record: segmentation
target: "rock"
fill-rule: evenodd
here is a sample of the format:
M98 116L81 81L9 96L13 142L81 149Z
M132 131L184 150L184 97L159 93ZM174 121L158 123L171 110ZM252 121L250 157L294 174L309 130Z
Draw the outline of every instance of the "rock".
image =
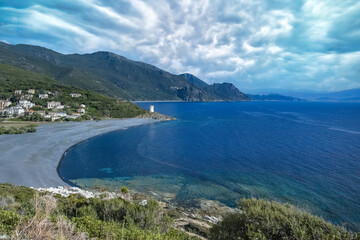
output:
M55 194L59 194L62 196L67 197L72 194L79 194L86 198L91 198L98 197L107 199L111 199L119 197L121 197L121 195L113 192L93 192L84 190L77 187L64 187L60 186L56 188L51 187L49 188L38 188L37 190L44 192L49 192Z
M220 219L214 216L206 216L205 215L204 220L210 222L214 224L218 223L220 220Z
M139 202L139 205L142 206L146 206L148 202L147 200L141 200L143 201Z
M143 114L136 117L138 118L153 119L163 121L176 120L176 118L164 115L157 112L147 112Z
M166 208L166 203L161 201L158 201L158 202L160 206L160 207L165 208Z

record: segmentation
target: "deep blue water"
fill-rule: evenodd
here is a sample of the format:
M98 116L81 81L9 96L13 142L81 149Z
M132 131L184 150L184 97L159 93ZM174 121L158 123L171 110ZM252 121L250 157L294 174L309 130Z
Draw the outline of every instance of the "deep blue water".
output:
M125 185L134 190L151 193L161 197L163 193L173 193L169 198L178 204L189 205L196 204L196 199L201 198L218 200L230 206L235 206L237 201L244 197L258 197L291 203L334 222L355 229L360 229L360 103L273 102L222 102L217 103L137 103L146 109L151 104L155 105L155 111L176 117L178 121L162 122L113 132L90 139L69 150L59 169L61 176L67 180L85 187L103 185L118 187Z

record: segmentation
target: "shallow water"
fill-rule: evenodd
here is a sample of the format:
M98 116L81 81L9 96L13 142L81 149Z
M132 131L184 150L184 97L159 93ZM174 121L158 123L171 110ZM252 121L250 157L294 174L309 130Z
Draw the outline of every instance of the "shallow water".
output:
M60 175L66 180L79 185L90 187L105 185L115 189L124 185L132 189L187 206L196 206L196 199L203 198L221 201L230 206L236 206L236 202L243 197L259 197L292 203L334 222L342 224L353 229L360 229L360 103L271 102L237 102L231 103L137 103L146 109L151 104L155 105L155 111L177 117L177 121L157 123L110 133L90 139L69 150L59 169Z

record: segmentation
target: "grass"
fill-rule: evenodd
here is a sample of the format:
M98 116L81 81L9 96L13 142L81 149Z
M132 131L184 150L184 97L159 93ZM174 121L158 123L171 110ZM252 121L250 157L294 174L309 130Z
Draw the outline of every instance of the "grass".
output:
M31 125L48 124L52 122L45 122L29 121L2 121L4 122L0 122L0 127L22 127L30 125Z

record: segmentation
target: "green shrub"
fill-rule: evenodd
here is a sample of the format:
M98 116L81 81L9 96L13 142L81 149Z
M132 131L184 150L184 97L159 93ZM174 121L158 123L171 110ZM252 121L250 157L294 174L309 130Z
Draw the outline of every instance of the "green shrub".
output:
M129 193L129 192L126 186L124 186L121 188L121 192L126 194Z
M12 211L4 210L0 210L0 233L7 233L7 234L14 230L17 226L19 222L20 216Z
M108 222L99 220L86 216L87 217L74 218L73 221L76 225L79 230L83 231L88 233L90 238L105 239L115 239L138 240L184 240L199 239L195 237L191 237L185 233L178 230L172 228L167 233L162 233L159 231L154 231L143 229L135 224L131 223Z
M27 187L19 186L15 186L10 184L4 183L6 184L0 184L0 197L9 197L14 198L16 202L23 203L28 202L34 198L35 190L32 189Z
M305 212L289 204L283 204L271 201L251 199L244 199L238 204L243 213L229 214L222 222L216 225L211 229L209 239L226 239L230 240L235 239L307 239L358 239L356 236L339 227L333 225L320 218Z

